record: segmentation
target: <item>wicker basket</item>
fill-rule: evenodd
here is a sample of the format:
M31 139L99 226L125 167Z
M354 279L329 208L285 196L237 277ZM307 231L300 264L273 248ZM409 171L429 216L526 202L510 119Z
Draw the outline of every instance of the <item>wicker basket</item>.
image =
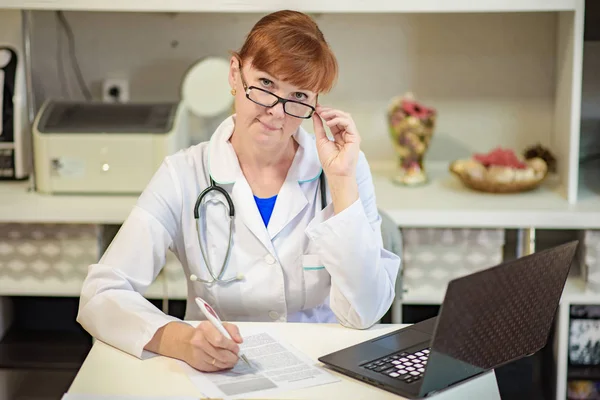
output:
M449 167L450 172L457 176L464 185L474 190L490 193L519 193L529 191L535 189L540 186L547 176L547 167L544 161L539 158L528 160L525 162L532 165L537 162L536 166L539 168L540 162L544 163L545 168L542 172L538 170L537 179L518 180L507 182L502 182L485 177L476 177L459 167L459 163L464 162L464 160L457 160L451 163Z

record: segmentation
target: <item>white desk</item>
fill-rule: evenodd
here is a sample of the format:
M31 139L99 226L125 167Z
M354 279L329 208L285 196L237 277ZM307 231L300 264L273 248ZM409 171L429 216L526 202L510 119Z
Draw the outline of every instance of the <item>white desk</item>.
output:
M70 388L69 393L112 395L183 396L200 396L201 394L188 378L175 360L160 356L144 360L140 360L103 343L96 341ZM278 332L287 341L316 361L318 357L343 348L398 329L404 326L382 324L363 331L345 328L337 324L275 323L239 323L238 326L261 327ZM400 399L401 397L332 371L331 373L341 378L339 382L287 392L278 392L267 398L323 399L327 398ZM473 398L500 399L494 374L490 373L459 386L447 392L453 396L449 397L442 393L435 397L439 400Z

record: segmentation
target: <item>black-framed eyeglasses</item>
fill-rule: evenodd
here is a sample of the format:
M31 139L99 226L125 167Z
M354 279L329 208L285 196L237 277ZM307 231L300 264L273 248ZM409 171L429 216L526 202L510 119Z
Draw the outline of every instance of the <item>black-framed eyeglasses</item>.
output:
M289 115L297 118L306 119L311 118L316 109L312 106L298 101L282 98L271 92L255 86L248 86L246 83L242 73L242 65L239 61L240 75L246 96L249 100L259 105L270 108L276 106L277 104L282 103L284 112Z

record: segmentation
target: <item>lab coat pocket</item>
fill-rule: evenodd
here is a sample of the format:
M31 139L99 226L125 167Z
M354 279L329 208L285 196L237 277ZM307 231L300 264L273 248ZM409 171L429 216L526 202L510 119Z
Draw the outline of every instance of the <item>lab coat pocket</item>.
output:
M304 282L304 309L309 309L323 304L326 298L328 297L330 289L330 277L329 273L322 263L319 256L315 254L302 255L302 270Z

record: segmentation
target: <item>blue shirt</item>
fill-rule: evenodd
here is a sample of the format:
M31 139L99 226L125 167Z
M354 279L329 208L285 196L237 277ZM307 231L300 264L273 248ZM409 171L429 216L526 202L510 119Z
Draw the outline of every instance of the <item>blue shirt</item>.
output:
M257 205L265 226L268 226L269 221L276 201L277 195L269 198L258 198L257 196L253 196Z

